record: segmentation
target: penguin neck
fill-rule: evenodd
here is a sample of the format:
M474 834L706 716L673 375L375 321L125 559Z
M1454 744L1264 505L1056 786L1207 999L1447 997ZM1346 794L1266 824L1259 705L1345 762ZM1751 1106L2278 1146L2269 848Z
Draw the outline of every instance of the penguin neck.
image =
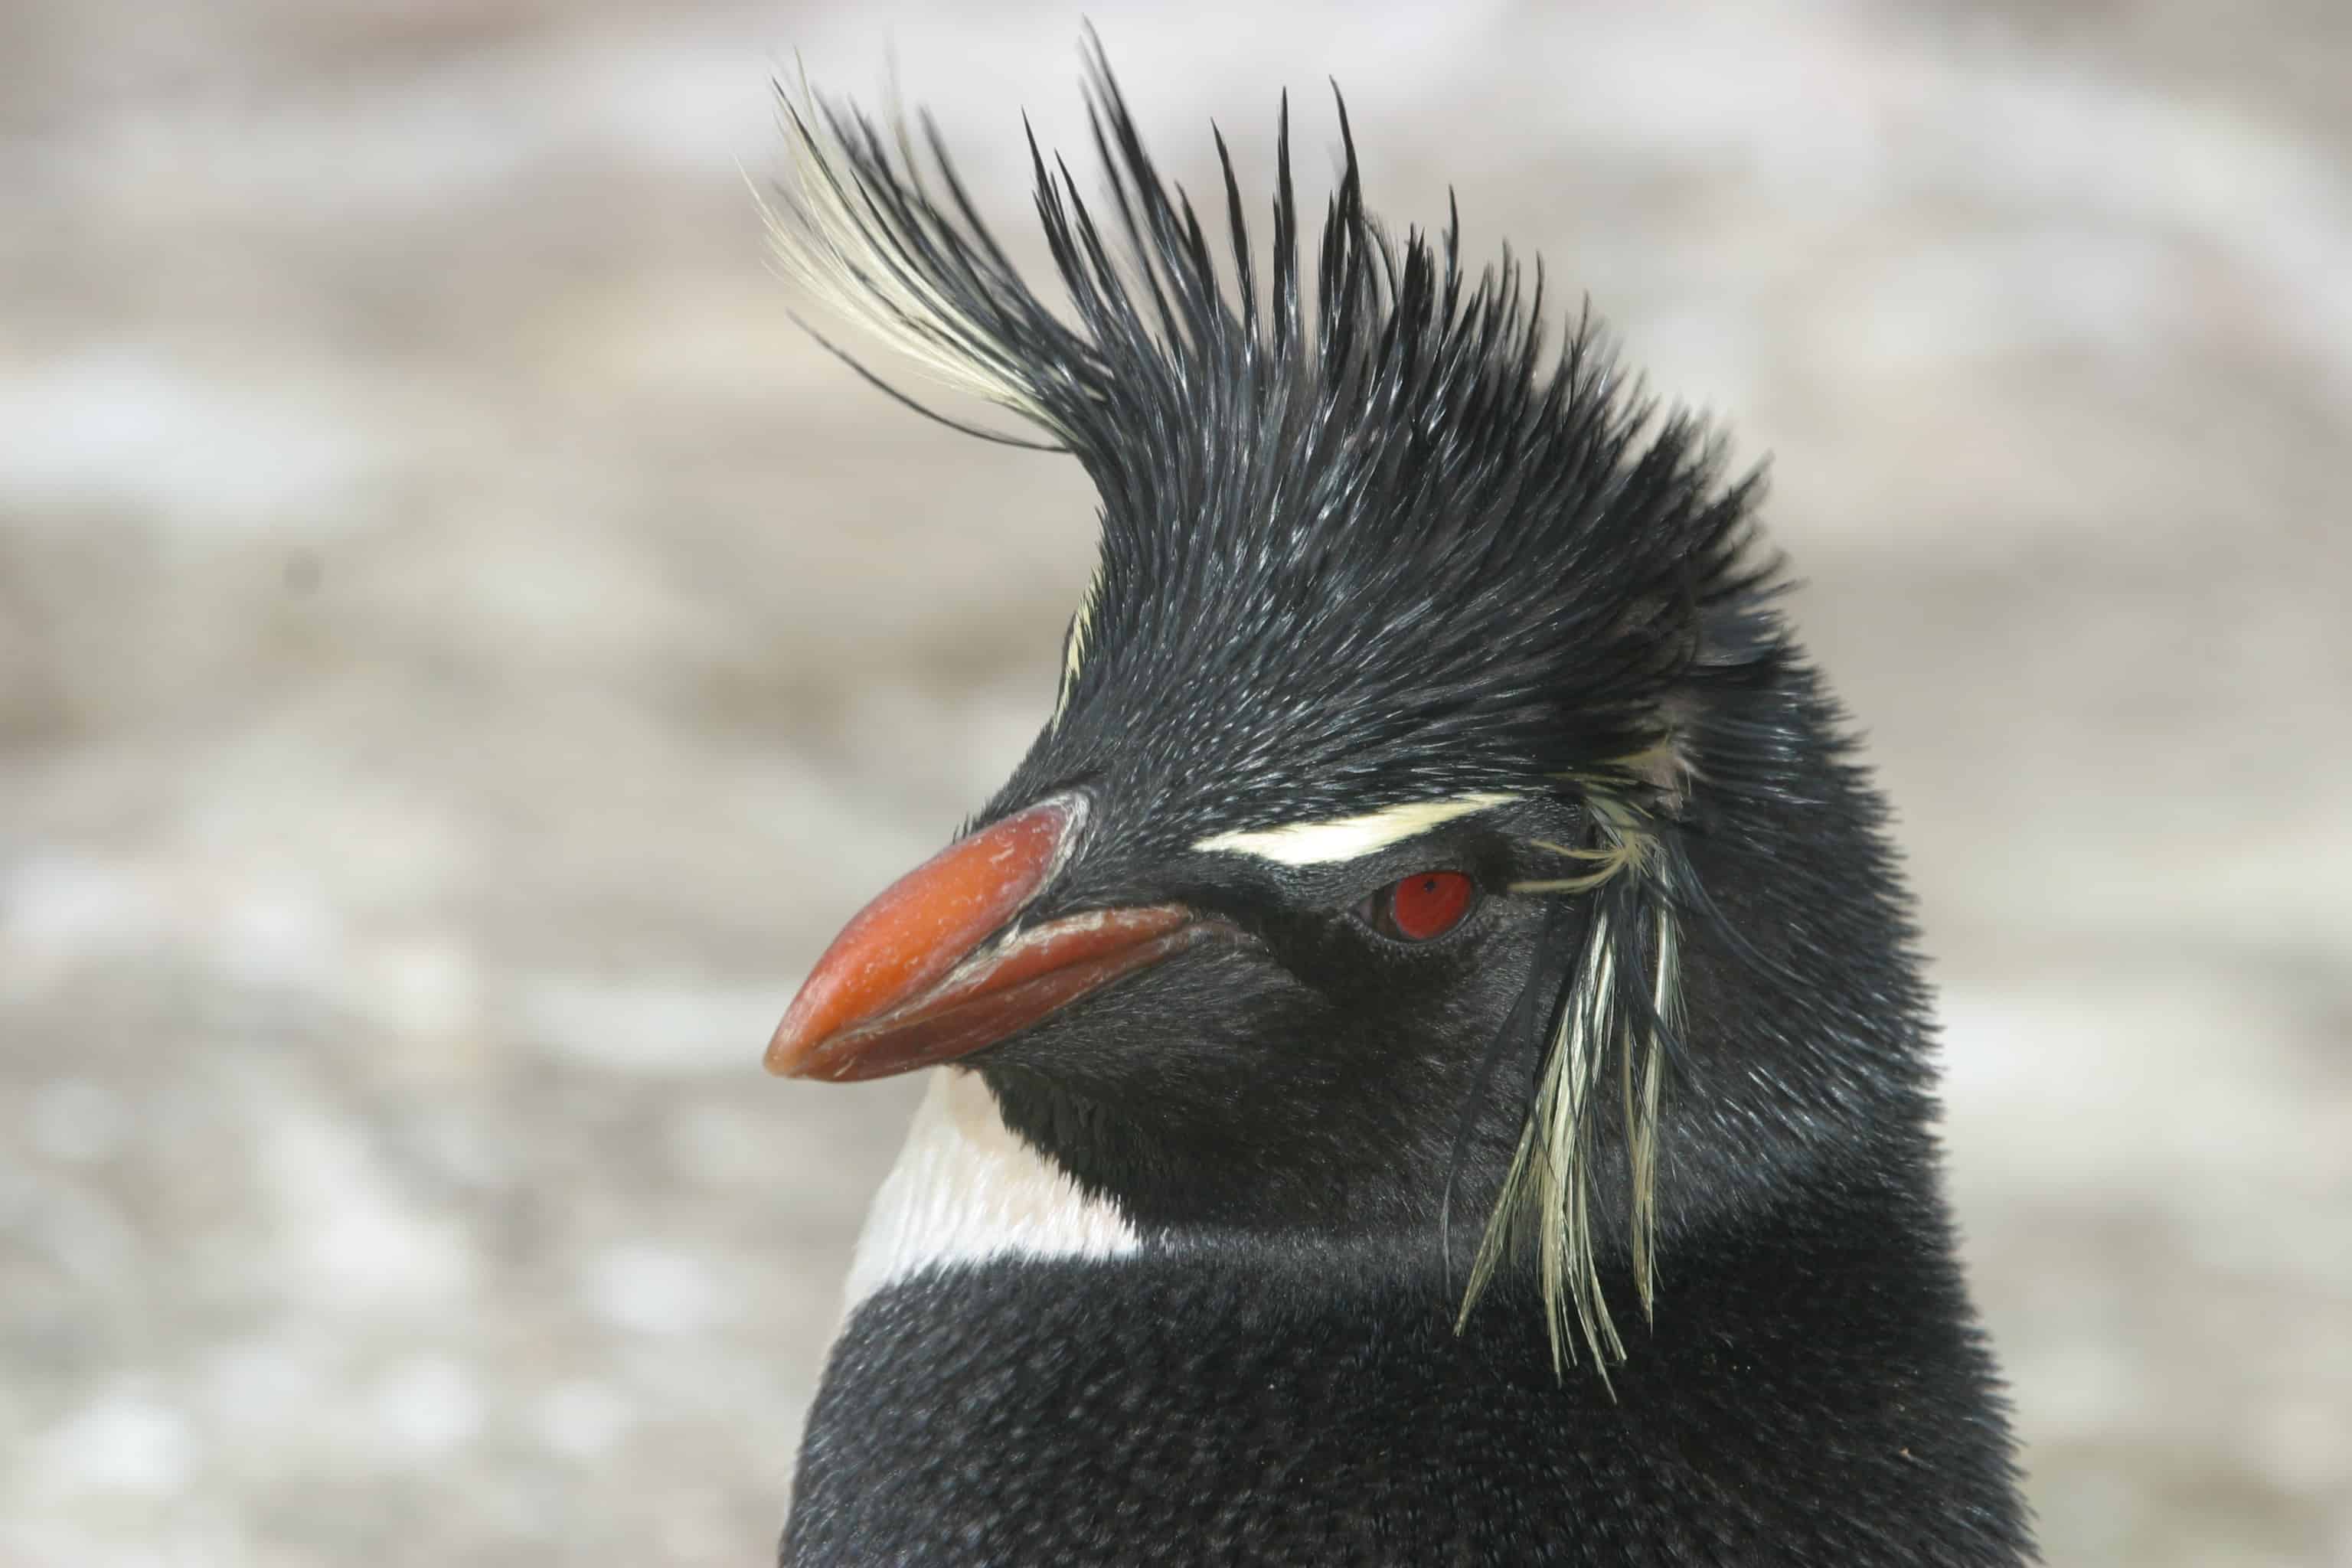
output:
M1383 1271L1444 1270L1435 1210L1409 1223L1350 1228L1138 1223L1112 1196L1093 1189L1011 1127L993 1091L980 1072L945 1066L934 1069L897 1160L872 1201L845 1283L845 1310L851 1313L875 1294L928 1270L1001 1261L1114 1260L1144 1252L1206 1249L1235 1258L1254 1249L1278 1257L1325 1256L1385 1259ZM1457 1266L1465 1267L1500 1167L1465 1181L1453 1227Z
M1087 1240L1064 1187L1016 1180L987 1136L944 1139L930 1121L902 1171L971 1171L992 1200L946 1191L882 1207L863 1266L870 1276L895 1246L898 1262L845 1323L808 1421L782 1559L802 1568L886 1562L1101 1561L1108 1542L1133 1543L1136 1562L1195 1552L1209 1517L1237 1560L1320 1561L1339 1539L1388 1542L1384 1560L2020 1565L2030 1554L2005 1426L1936 1206L1866 1187L1772 1206L1697 1238L1679 1264L1696 1282L1653 1322L1629 1322L1623 1363L1559 1366L1548 1342L1539 1292L1524 1274L1501 1279L1465 1329L1420 1260L1381 1256L1377 1245L1302 1247L1259 1238L1167 1247L1113 1229Z

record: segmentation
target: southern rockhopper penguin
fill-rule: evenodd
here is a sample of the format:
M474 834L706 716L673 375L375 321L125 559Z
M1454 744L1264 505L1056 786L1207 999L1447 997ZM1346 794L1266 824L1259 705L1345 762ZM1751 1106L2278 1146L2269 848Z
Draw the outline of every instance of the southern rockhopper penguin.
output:
M835 312L1080 461L1101 495L1100 564L1068 628L1057 700L1027 757L954 842L858 912L814 969L768 1049L775 1072L838 1082L925 1069L930 1091L856 1252L848 1313L810 1416L781 1555L793 1564L1269 1563L1991 1564L2032 1557L1995 1368L1966 1295L1937 1169L1928 1002L1884 815L1840 714L1776 610L1779 568L1757 539L1758 476L1732 473L1700 425L1641 395L1580 315L1548 347L1540 269L1464 269L1456 225L1397 237L1367 212L1342 106L1338 186L1304 263L1284 115L1269 237L1253 238L1231 161L1210 222L1158 174L1097 52L1088 98L1108 193L1092 204L1033 145L1037 207L1067 301L1049 308L984 229L936 137L786 92L793 170L770 214L786 268Z

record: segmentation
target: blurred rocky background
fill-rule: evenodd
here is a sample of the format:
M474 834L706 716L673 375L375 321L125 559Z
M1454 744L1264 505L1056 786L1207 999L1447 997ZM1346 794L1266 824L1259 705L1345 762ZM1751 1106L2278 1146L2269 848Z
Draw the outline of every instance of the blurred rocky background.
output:
M819 82L878 100L894 50L908 99L936 106L986 207L1029 245L1020 112L1077 152L1075 10L525 0L16 0L0 16L0 1560L13 1566L765 1561L854 1231L911 1102L904 1083L842 1090L768 1080L757 1055L808 962L862 898L938 844L1011 764L1049 704L1063 625L1090 564L1090 499L1066 462L974 444L888 405L793 329L746 185L781 172L768 81L801 51ZM1092 13L1171 168L1202 188L1214 116L1265 192L1276 92L1293 89L1305 172L1329 169L1328 75L1348 90L1376 205L1401 221L1441 218L1450 181L1479 251L1507 237L1591 297L1658 387L1724 413L1745 456L1775 456L1774 524L1809 584L1797 607L1898 803L1948 1018L1950 1170L1978 1292L2007 1365L2053 1563L2352 1563L2352 13L2340 3L1832 6L1129 7Z

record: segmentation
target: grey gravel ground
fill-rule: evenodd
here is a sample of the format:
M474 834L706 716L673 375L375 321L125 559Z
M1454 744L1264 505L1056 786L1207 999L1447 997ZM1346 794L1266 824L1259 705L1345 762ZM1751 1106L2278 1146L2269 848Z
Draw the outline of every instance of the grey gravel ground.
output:
M991 208L1024 228L1019 109L1074 149L1075 14L510 0L37 0L0 14L0 1560L15 1565L756 1562L769 1552L852 1233L910 1104L908 1089L782 1086L756 1068L765 1034L837 921L945 834L1014 759L1048 703L1061 626L1089 565L1089 500L1066 464L971 444L884 405L793 331L743 183L778 168L765 79L797 46L824 80L866 90L895 42L908 93L939 106ZM1899 803L1948 1019L1950 1165L1979 1295L2010 1370L2053 1563L2352 1563L2352 12L2339 2L2004 7L1493 7L1094 13L1155 137L1197 182L1213 114L1263 184L1275 92L1293 88L1310 171L1333 139L1322 78L1346 85L1379 206L1426 221L1454 182L1477 245L1507 236L1591 296L1659 386L1726 413L1746 455L1776 455L1773 521L1810 584L1798 607Z

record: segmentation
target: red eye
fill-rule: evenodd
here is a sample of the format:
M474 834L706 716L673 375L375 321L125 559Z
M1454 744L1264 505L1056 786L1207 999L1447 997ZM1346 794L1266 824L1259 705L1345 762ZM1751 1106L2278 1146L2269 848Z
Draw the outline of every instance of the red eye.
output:
M1431 941L1455 928L1467 914L1475 901L1475 888L1471 877L1454 870L1422 872L1404 879L1374 896L1375 924L1387 934L1415 942Z

